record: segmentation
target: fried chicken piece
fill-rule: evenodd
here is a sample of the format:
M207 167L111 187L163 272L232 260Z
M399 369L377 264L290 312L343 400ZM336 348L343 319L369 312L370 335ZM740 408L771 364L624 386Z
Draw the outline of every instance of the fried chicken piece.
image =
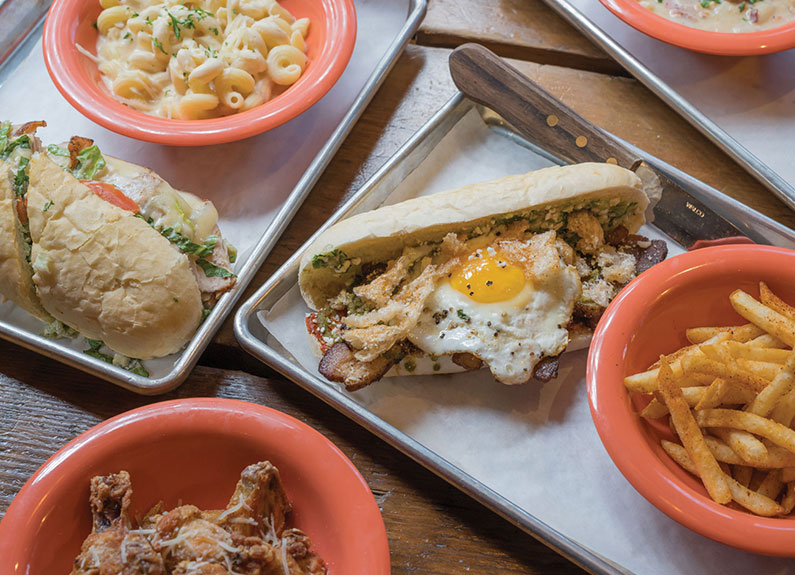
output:
M167 571L172 574L225 575L231 570L239 550L233 544L231 534L218 525L204 518L201 510L192 505L184 505L157 517L155 523L155 533L151 535L152 547L163 556Z
M272 532L279 534L284 528L287 516L292 508L282 485L278 469L269 462L265 461L250 465L244 469L225 510L214 521L233 533L249 536Z
M80 553L74 562L72 575L167 575L162 559L159 554L155 552L144 534L130 530L129 509L132 492L129 474L125 470L119 473L91 478L90 504L93 517L92 533L83 542Z

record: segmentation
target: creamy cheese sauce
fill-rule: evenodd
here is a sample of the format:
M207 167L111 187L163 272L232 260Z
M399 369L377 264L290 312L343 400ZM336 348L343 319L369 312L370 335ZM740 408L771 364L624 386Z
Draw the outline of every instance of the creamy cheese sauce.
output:
M638 0L640 5L667 19L695 28L709 31L729 33L747 33L774 28L795 20L795 0L642 0Z

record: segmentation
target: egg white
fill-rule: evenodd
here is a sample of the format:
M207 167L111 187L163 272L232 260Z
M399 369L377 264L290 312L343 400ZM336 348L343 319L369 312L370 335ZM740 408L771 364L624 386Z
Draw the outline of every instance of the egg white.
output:
M565 327L571 317L573 306L581 291L578 273L571 266L561 266L558 272L542 284L526 283L520 292L508 300L492 303L480 303L453 288L445 277L427 299L419 321L407 336L410 341L429 355L444 356L465 352L473 354L485 362L496 379L505 384L519 384L527 382L532 376L534 367L542 357L556 355L562 352L568 343L568 333Z

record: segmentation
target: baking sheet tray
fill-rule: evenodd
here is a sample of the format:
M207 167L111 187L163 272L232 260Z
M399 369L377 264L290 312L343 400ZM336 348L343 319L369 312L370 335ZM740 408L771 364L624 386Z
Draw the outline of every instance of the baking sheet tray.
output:
M620 474L603 448L591 420L584 384L586 350L564 354L558 379L543 385L501 386L485 371L443 376L423 376L386 379L351 394L317 376L317 361L308 349L302 321L307 309L297 290L297 270L303 247L241 307L235 318L235 332L243 348L521 528L591 572L659 574L721 572L731 575L752 572L790 573L793 562L757 556L732 549L706 539L675 523L643 499ZM493 120L495 115L474 105L458 94L332 216L323 228L348 215L418 195L553 164L552 159ZM730 218L759 241L795 248L795 233L654 158L647 158L651 164ZM644 232L653 237L663 237L657 228L646 226ZM681 246L671 245L671 254L682 252Z
M214 202L219 214L221 231L239 249L237 287L222 298L183 352L168 357L144 362L151 378L140 377L82 353L87 347L84 338L52 340L40 336L44 324L9 303L0 304L0 336L138 393L147 394L164 393L182 383L245 288L365 108L420 23L426 9L426 0L356 0L358 35L350 64L330 92L304 114L272 131L240 142L199 148L176 148L141 142L117 135L94 124L73 109L52 84L44 66L40 38L29 39L13 59L17 66L0 76L0 118L14 122L43 119L50 125L39 132L45 143L57 143L77 134L95 139L103 152L152 168L178 189L185 189Z
M614 15L597 0L545 0L551 7L621 64L639 80L747 170L791 208L795 210L795 164L791 160L795 130L795 50L754 57L731 57L702 54L666 44L637 31Z

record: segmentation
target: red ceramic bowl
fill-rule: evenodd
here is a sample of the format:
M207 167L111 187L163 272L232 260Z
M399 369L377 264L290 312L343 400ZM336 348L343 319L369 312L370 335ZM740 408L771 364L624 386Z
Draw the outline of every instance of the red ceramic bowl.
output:
M272 409L240 401L220 399L190 399L158 403L121 414L88 430L61 449L32 476L11 504L0 525L0 573L7 575L45 575L69 573L83 540L92 528L88 499L90 477L124 469L130 472L133 486L132 515L142 513L162 498L168 509L185 502L204 508L224 508L242 471L248 464L267 459L278 467L287 494L293 505L291 524L302 529L312 539L314 549L325 559L330 575L389 575L390 557L384 525L372 493L351 462L327 439L305 424Z
M767 54L795 48L795 21L772 29L750 33L721 33L701 30L677 23L658 15L643 7L635 0L600 0L604 6L629 25L650 36L667 43L691 50L712 54L734 56Z
M795 250L753 245L735 245L701 249L666 260L642 274L621 291L607 309L596 330L588 357L587 385L592 416L601 440L617 467L637 491L668 516L704 536L747 551L778 556L795 557L795 514L785 518L766 518L755 516L739 507L719 505L710 499L700 481L680 468L660 447L660 438L674 439L663 420L648 422L637 414L646 401L626 391L622 381L625 376L644 370L663 353L669 353L687 344L685 328L712 325L738 325L747 322L732 310L728 295L737 288L743 289L758 298L758 282L764 281L785 300L795 303Z
M43 37L44 58L49 73L57 88L72 105L88 118L113 131L137 139L164 144L182 146L208 145L240 140L272 129L301 114L328 92L342 74L352 54L356 35L356 16L352 0L281 0L281 4L297 17L309 17L310 29L306 40L309 63L300 79L279 96L251 110L230 116L204 120L175 120L151 116L135 110L115 100L103 83L95 63L74 47L79 44L94 54L98 32L92 25L100 11L99 0L55 0L46 19Z

